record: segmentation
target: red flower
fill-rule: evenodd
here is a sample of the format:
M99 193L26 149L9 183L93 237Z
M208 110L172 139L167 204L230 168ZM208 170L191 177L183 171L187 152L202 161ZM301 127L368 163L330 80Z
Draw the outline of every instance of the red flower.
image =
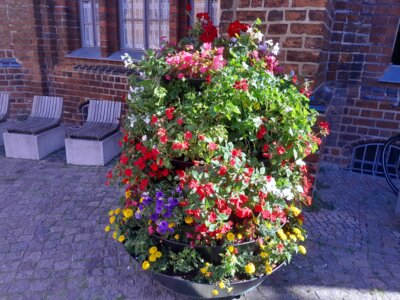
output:
M203 233L208 231L208 229L206 225L205 224L201 224L203 225L197 226L196 227L195 231L198 232Z
M258 140L259 139L262 139L267 132L266 127L263 125L261 125L258 131L256 136Z
M125 173L125 176L130 177L131 177L133 173L132 171L133 170L129 168L127 169L126 169L124 173Z
M236 157L241 156L242 152L242 150L240 149L233 149L231 153L233 157Z
M208 148L210 151L214 151L218 149L218 145L215 143L211 142L208 144Z
M158 170L158 165L155 163L154 163L150 165L150 169L155 172Z
M106 177L109 179L111 179L113 176L112 171L109 171Z
M180 118L177 120L177 124L182 125L183 124L183 120L184 119Z
M203 24L203 31L199 37L200 41L201 41L204 43L211 43L216 39L218 35L218 31L216 27L209 21L207 24Z
M230 215L232 211L231 208L229 208L226 202L227 201L221 200L223 199L219 199L216 201L217 207L219 212L229 216Z
M193 139L191 138L193 137L192 132L188 131L186 131L184 135L184 138L187 140Z
M190 4L187 4L186 7L186 11L189 12L193 9L192 8Z
M161 176L167 177L169 174L169 170L168 169L164 169L161 174L163 175Z
M141 179L140 185L140 189L143 191L145 191L147 187L149 180L147 179L143 179L142 181Z
M235 89L240 90L248 91L248 84L246 79L241 79L240 81L236 81L234 85L233 86Z
M297 83L298 79L296 75L295 74L292 78L292 83L295 84Z
M215 213L213 212L211 212L208 217L208 221L212 223L214 223L216 221L217 217Z
M218 172L218 175L223 176L227 173L228 168L225 166L221 166L221 167Z
M156 124L158 120L157 116L153 115L152 114L151 123L152 125Z
M190 180L188 185L190 189L196 189L198 186L198 182L195 180Z
M173 118L173 113L175 109L174 107L170 107L165 110L166 117L167 115L168 120L172 120Z
M286 151L284 147L282 146L278 146L277 149L277 153L280 155L284 154Z
M263 147L263 152L268 152L270 147L268 146L270 145L264 144Z
M229 25L227 32L230 38L237 36L235 35L240 35L240 31L245 32L248 30L249 26L249 25L241 23L237 20L233 22Z
M242 218L247 218L252 216L252 210L249 208L248 207L242 208L238 207L240 208L237 208L236 213L235 213L237 217L244 219Z
M123 165L127 165L127 164L129 160L129 158L123 154L122 154L120 159L120 163Z
M187 150L189 148L189 144L186 142L175 142L174 144L173 142L172 149L175 150Z
M200 19L204 19L205 20L210 21L211 19L208 13L206 12L202 12L204 13L198 13L196 16L196 18Z
M160 137L160 141L162 144L166 144L168 140L168 137L166 136L162 136Z
M138 167L141 171L142 170L146 167L146 165L145 161L143 157L140 157L136 162L135 160L134 165Z
M321 121L319 124L320 127L323 134L328 135L330 132L330 127L328 122Z
M205 140L205 136L203 135L198 135L198 139L201 140Z

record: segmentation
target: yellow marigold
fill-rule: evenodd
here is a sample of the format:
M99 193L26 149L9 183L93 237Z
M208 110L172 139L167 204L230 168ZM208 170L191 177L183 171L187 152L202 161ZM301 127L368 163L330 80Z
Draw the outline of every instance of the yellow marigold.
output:
M304 246L300 245L298 248L299 252L304 255L307 253L306 248Z
M223 236L223 234L219 233L217 235L216 233L216 238L219 239L221 239Z
M113 224L115 222L116 218L115 216L111 216L109 220L110 224Z
M228 289L227 287L227 292L230 293L233 289L233 287L229 287Z
M220 281L218 285L220 289L224 289L226 287L224 282L221 281L221 283Z
M215 290L212 290L212 294L215 296L216 296L220 293L219 292L217 289L213 289Z
M265 222L267 228L269 229L273 228L272 227L271 223L267 222Z
M302 211L298 208L294 206L292 206L291 205L290 210L294 215L294 216L298 216L301 212Z
M251 274L253 274L255 271L255 267L253 263L248 263L245 267L245 269L246 273Z
M265 252L261 252L260 255L261 257L265 259L265 258L269 257L269 254Z
M301 234L301 230L297 228L293 228L292 230L294 234L298 235Z
M117 215L122 211L120 210L122 209L118 208L116 209L115 210L115 214Z
M300 234L296 236L298 240L303 241L305 240L304 236Z
M298 223L301 227L303 224L303 220L302 219L298 219Z
M282 229L279 229L277 232L278 235L281 240L285 241L287 240L287 236L286 235Z
M118 238L118 241L122 243L125 239L125 237L126 236L122 235Z
M148 249L150 250L148 251L150 255L151 254L155 254L158 250L156 246L154 246Z
M228 241L234 241L235 239L235 235L231 232L229 232L226 237L227 237Z
M130 208L126 209L124 209L123 212L123 214L125 218L129 218L133 216L133 210Z
M233 253L235 250L234 246L228 246L227 248L230 253Z
M193 217L189 216L185 217L185 222L186 224L190 224L193 223L194 219L193 221Z
M119 232L115 231L113 233L113 239L116 239L117 237L118 233Z
M104 232L109 232L110 230L110 226L107 225L104 230L106 231Z
M173 228L175 225L175 223L171 223L168 225L169 228Z
M237 235L237 239L241 240L243 238L242 234L238 233Z
M126 199L130 198L131 194L132 194L131 191L132 190L127 190L125 193L125 195Z
M142 264L142 269L145 270L149 269L150 265L150 262L148 261L144 261Z
M207 262L205 264L206 267L209 267L211 264Z
M297 237L295 235L291 234L290 233L289 237L292 241L296 242L297 241Z
M114 210L110 210L109 212L109 216L113 216L114 214Z
M179 234L175 234L174 237L176 240L179 240L179 236L180 238Z
M149 261L151 262L155 262L157 259L157 258L156 254L151 254L149 257Z
M144 199L142 196L139 200L140 203L142 203Z
M207 272L207 268L205 267L201 268L200 267L200 271L202 274L206 274Z
M271 274L273 270L273 269L270 264L267 263L265 266L265 270L266 274Z
M155 253L155 254L157 258L163 257L162 256L162 252L158 251Z

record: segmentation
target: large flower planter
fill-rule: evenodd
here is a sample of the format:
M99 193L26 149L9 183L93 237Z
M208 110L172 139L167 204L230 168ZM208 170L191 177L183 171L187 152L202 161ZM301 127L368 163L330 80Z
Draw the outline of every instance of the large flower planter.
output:
M154 272L151 272L151 277L165 287L170 290L175 292L192 298L199 299L232 299L249 292L257 287L264 282L268 276L264 276L250 280L240 281L231 283L232 290L229 294L226 290L220 290L218 296L214 296L211 291L215 289L215 285L209 284L204 284L196 283L191 281L185 280L181 278ZM282 265L279 265L274 271L278 270Z

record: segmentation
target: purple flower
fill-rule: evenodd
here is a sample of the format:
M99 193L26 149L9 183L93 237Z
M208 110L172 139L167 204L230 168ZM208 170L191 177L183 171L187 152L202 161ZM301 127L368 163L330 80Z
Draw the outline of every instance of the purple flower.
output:
M179 203L179 201L175 198L169 197L168 200L168 207L172 208L176 207Z
M158 214L155 213L151 215L150 218L153 222L156 222L158 219Z
M156 191L156 198L159 199L164 197L165 196L163 192L162 191L158 191L157 193Z
M142 216L140 211L136 211L138 212L135 212L135 217L137 220L141 219Z
M156 202L155 211L158 214L160 214L164 208L165 206L163 201L162 200L158 200L157 198Z
M158 226L158 232L161 234L165 234L167 231L172 232L173 232L173 229L171 228L169 228L168 222L165 221L161 221Z
M147 196L145 198L144 196L142 203L144 204L142 205L149 206L152 202L152 198L148 196Z

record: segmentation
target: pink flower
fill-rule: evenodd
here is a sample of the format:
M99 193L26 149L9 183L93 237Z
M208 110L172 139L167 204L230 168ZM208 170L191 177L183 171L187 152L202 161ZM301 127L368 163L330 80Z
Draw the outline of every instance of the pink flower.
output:
M208 148L210 151L214 151L218 149L218 145L215 143L211 142L208 144Z
M179 73L178 75L178 79L182 79L186 77L185 76L183 73Z
M184 119L180 118L177 120L177 124L182 125L183 124L183 120Z
M198 135L198 139L201 140L205 140L205 136L203 135Z
M212 44L210 43L205 43L203 44L203 48L206 52L207 51L212 49Z
M284 154L286 151L284 147L282 146L278 146L277 149L277 153L280 155Z

